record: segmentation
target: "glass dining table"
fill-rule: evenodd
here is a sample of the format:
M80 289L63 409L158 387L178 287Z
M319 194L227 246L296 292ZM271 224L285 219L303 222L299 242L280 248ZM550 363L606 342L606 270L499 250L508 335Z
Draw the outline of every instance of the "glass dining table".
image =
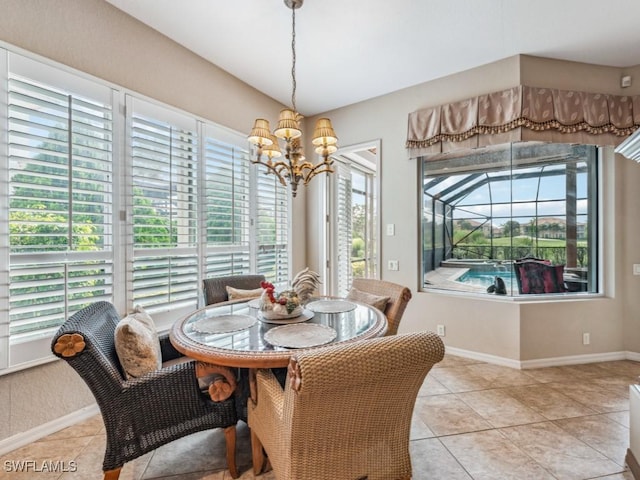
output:
M319 298L305 305L300 315L294 318L270 320L263 317L257 299L246 302L219 306L213 305L195 311L178 320L171 329L170 340L174 347L186 356L208 364L229 367L254 368L269 368L286 367L292 355L300 351L384 336L387 330L387 320L383 313L368 305L349 300L330 298Z

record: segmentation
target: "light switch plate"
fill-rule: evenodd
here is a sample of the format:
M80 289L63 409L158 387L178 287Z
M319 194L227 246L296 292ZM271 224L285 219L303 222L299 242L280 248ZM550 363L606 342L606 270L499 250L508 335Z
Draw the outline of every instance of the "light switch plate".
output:
M640 275L640 264L633 264L633 275Z
M388 263L388 270L393 271L398 271L399 269L399 262L396 260L389 260Z
M395 234L395 224L390 223L392 224L387 224L386 228L386 232L387 236L394 236Z

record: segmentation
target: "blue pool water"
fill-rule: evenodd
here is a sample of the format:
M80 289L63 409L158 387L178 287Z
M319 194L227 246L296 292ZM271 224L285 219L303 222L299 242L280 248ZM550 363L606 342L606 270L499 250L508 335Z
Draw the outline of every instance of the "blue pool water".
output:
M502 267L501 269L491 270L481 269L483 270L475 269L471 269L459 277L458 277L456 281L468 284L487 287L494 284L495 278L497 276L501 277L507 286L513 281L515 281L512 268Z

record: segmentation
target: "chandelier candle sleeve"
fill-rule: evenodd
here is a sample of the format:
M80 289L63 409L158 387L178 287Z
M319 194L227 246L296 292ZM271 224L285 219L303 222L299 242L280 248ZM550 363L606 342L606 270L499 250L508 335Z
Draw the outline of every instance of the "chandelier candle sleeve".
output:
M291 185L292 197L296 196L298 185L300 181L306 186L313 177L321 173L333 173L333 160L328 157L337 151L337 137L330 120L326 118L322 118L317 121L312 138L312 142L315 152L322 157L322 161L316 164L306 161L301 142L302 131L300 127L300 123L303 117L297 112L295 100L296 88L295 68L296 64L295 37L295 11L302 6L304 0L284 0L285 5L292 10L292 86L291 107L281 110L275 131L271 133L269 123L266 119L256 119L253 128L248 137L249 142L257 146L255 159L251 163L265 166L268 174L274 174L283 186ZM284 140L284 149L280 146L278 139ZM262 160L263 153L267 156L267 160ZM274 160L284 155L284 160Z

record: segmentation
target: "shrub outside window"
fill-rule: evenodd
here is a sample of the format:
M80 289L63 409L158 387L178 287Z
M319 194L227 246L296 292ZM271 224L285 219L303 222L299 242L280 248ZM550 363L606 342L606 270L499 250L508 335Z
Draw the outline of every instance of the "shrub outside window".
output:
M530 298L534 295L571 295L598 292L597 255L598 155L595 146L525 142L443 155L422 159L422 227L421 231L423 284L425 288Z

